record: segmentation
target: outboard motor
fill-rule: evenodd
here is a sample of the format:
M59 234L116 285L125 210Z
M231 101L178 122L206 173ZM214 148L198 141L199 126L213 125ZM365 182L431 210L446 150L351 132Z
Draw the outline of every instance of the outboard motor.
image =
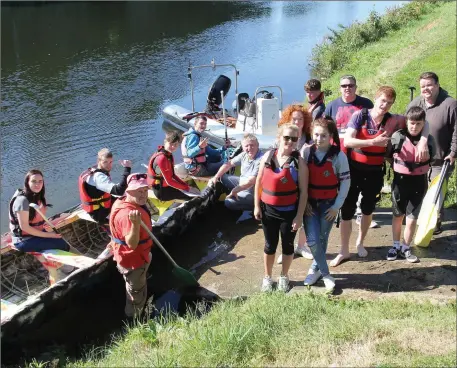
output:
M205 113L213 115L215 119L221 117L221 109L219 106L222 102L221 94L220 92L222 89L224 98L227 94L230 89L231 85L231 79L224 75L220 75L215 81L211 87L208 94L207 101L207 105L205 109Z
M278 98L274 97L273 93L265 90L257 92L257 95L262 94L261 97L256 98L257 112L257 132L261 134L266 135L275 136L277 131L277 125L280 118L279 113L279 102Z

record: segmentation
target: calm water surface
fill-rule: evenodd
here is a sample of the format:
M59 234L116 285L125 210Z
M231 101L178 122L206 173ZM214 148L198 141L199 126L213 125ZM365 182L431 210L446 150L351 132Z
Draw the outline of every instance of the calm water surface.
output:
M32 5L1 5L1 80L2 104L0 124L1 128L1 232L6 231L8 202L16 188L22 186L25 173L29 168L40 168L45 174L47 198L54 206L50 213L61 211L79 202L77 180L81 171L95 163L97 150L106 146L112 149L116 159L131 159L134 163L133 171L144 171L142 166L163 138L161 111L166 104L175 103L190 107L190 91L187 76L187 64L208 64L214 56L217 63L234 63L240 71L238 91L253 94L257 86L274 84L283 87L285 104L303 100L303 86L310 74L308 63L312 47L322 39L330 27L336 28L338 24L348 25L355 20L364 20L373 9L381 13L387 8L402 3L393 1L301 2L172 2L69 2ZM203 109L208 90L214 79L225 70L195 71L196 109ZM111 174L116 181L120 177L121 166L116 163ZM231 104L234 98L234 81L226 103Z

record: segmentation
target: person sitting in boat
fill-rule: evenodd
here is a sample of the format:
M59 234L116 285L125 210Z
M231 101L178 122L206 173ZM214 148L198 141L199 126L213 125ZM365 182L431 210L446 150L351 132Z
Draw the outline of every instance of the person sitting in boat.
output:
M147 293L147 271L150 264L152 256L150 252L153 242L146 230L141 227L141 221L150 229L152 229L151 216L146 206L148 198L148 190L147 175L135 173L128 176L127 181L127 187L125 191L125 196L115 201L112 210L109 221L110 231L112 235L112 240L109 245L113 250L115 260L117 264L118 271L122 274L126 284L126 298L125 313L128 318L139 317L145 305Z
M166 201L177 199L185 199L187 200L191 198L182 191L186 191L195 194L201 194L198 189L191 187L177 176L174 171L174 163L173 154L177 149L181 141L181 135L175 131L171 131L166 133L163 146L159 146L157 151L150 158L148 166L148 177L147 179L149 187L153 190L154 194L159 200Z
M69 250L68 244L62 239L61 235L54 232L48 232L44 231L45 220L28 204L35 203L40 207L40 210L45 216L48 205L45 196L45 189L43 173L39 170L33 169L26 173L24 184L24 188L16 190L9 204L9 225L12 235L12 241L14 246L19 250L26 252L40 252L51 249Z
M415 106L410 108L406 114L407 127L397 131L392 135L391 144L388 148L386 155L388 157L393 158L393 163L394 177L392 183L391 190L393 209L392 231L393 241L393 246L389 250L387 254L387 260L392 261L400 258L412 263L418 262L418 257L412 254L410 246L416 229L417 221L423 200L428 188L428 181L427 176L430 166L431 160L427 159L417 162L416 157L418 143L421 138L422 132L425 125L426 113L420 106ZM432 136L428 134L428 149L430 157L433 157L435 149L434 141ZM403 241L400 243L402 224L403 219L406 214L406 225L403 237Z
M289 284L288 272L292 262L294 251L293 243L296 233L301 226L307 201L308 175L308 168L296 149L296 145L300 134L298 126L290 124L284 124L279 127L278 138L278 148L267 151L261 160L255 187L255 204L254 215L257 220L261 220L265 237L264 258L264 264L265 276L263 280L261 291L272 291L272 270L280 233L281 234L283 259L281 275L278 280L278 290L287 292Z
M127 185L126 180L131 171L131 160L120 160L119 163L124 167L124 171L122 179L120 183L116 184L111 181L110 174L113 163L113 153L107 148L103 148L98 153L97 165L89 168L80 174L78 183L79 189L80 199L82 203L82 209L86 211L93 219L101 224L105 224L108 222L107 217L110 213L111 207L114 200L113 196L123 196Z
M312 126L314 145L303 147L300 153L304 160L308 165L309 175L308 202L304 220L304 225L308 244L314 257L313 262L304 281L305 287L315 284L322 276L327 292L332 293L335 287L335 280L330 274L326 258L326 254L330 232L339 210L342 206L349 191L350 185L350 172L349 165L346 155L341 151L338 131L335 123L331 117L315 119Z
M291 104L284 109L282 116L278 124L280 126L284 124L291 124L296 125L299 129L299 139L297 143L297 150L301 150L304 145L308 145L312 143L311 136L311 128L312 116L308 109L301 104ZM306 236L303 228L300 228L298 236L298 240L295 246L295 254L303 257L307 259L313 259L312 253L306 244ZM282 255L279 255L277 262L278 264L282 264Z
M308 112L312 114L312 120L315 120L321 117L325 111L324 94L321 90L321 82L316 79L311 79L306 82L304 88L306 93L306 97L308 102L308 107L307 105Z
M191 127L183 136L184 138L181 145L182 154L186 169L188 170L189 174L198 177L215 175L218 170L224 163L222 152L226 150L225 146L220 149L213 149L208 144L208 138L202 137L202 133L206 130L207 122L206 116L200 115L195 118L194 127Z
M259 142L254 134L248 133L243 136L242 143L243 152L232 159L223 165L221 167L213 178L208 182L208 186L214 186L218 180L221 180L222 184L228 193L229 193L225 199L225 205L228 209L235 210L252 211L254 207L254 187L260 164L262 154L259 148ZM229 175L226 174L229 170L241 164L241 176Z

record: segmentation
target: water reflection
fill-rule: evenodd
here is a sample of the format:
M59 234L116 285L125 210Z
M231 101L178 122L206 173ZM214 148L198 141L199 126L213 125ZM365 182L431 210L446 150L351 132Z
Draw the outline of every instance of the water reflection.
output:
M40 6L6 6L2 1L1 28L2 108L0 121L2 140L1 230L7 230L6 207L14 189L22 184L25 172L33 166L44 171L48 198L55 205L52 211L62 211L78 202L77 177L83 169L94 163L97 151L105 145L115 152L115 159L127 158L134 160L134 171L144 171L140 164L146 161L162 138L161 109L169 102L190 106L190 95L186 68L190 60L194 64L208 64L213 57L220 63L235 63L240 70L240 92L247 91L251 96L258 85L277 84L284 89L286 103L303 99L303 85L309 75L307 60L314 44L322 39L329 27L336 27L338 23L348 24L355 19L366 17L373 7L373 2L75 2L50 3ZM199 71L195 72L196 108L202 108L211 82L221 73ZM113 179L119 180L121 169L120 165L113 167ZM395 2L379 2L377 6L379 11ZM235 98L233 89L228 96L229 104ZM340 8L350 9L345 14Z

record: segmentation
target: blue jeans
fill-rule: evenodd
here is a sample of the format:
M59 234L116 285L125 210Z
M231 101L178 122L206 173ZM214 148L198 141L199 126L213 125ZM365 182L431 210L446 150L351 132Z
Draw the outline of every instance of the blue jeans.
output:
M47 250L53 249L57 249L67 251L69 250L69 246L63 239L51 238L46 238L34 236L29 237L31 238L27 238L18 243L15 244L15 247L19 250L25 252L41 252Z
M196 172L192 172L192 175L198 177L210 176L214 176L222 165L225 163L222 159L221 161L217 162L208 162L208 161L204 164L198 164Z
M237 193L239 199L231 198L225 199L225 205L228 209L232 210L253 211L254 207L254 196L251 188L250 190L244 190ZM223 185L230 193L232 189L239 185L240 177L237 176L224 174L221 178L221 181Z
M313 214L310 216L304 216L304 226L308 245L314 258L311 268L316 271L319 270L323 276L329 275L329 271L326 259L326 254L329 235L334 222L325 220L325 212L334 205L335 199L327 200L318 200L310 199L309 202L313 209Z

